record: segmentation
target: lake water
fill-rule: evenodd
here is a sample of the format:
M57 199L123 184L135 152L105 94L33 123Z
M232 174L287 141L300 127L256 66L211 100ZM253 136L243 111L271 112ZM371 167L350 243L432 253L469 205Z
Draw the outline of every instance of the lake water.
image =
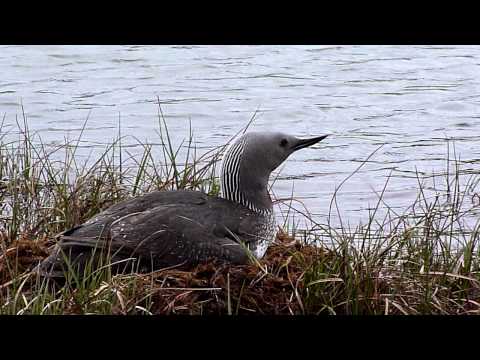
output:
M90 111L90 117L83 138L84 154L92 149L104 150L102 145L115 138L120 115L124 133L144 141L157 142L157 96L161 101L171 134L177 144L188 135L188 125L191 120L197 146L202 149L222 144L247 123L255 111L260 111L251 129L281 131L300 136L309 136L331 133L329 138L316 146L294 154L280 169L280 176L273 188L277 197L289 197L292 193L303 202L315 220L323 223L335 188L381 145L385 144L361 169L344 184L338 195L338 203L343 219L353 224L367 218L369 208L374 207L388 175L392 175L384 199L391 206L399 210L410 204L417 194L416 171L427 174L444 172L446 167L447 139L455 140L456 153L462 158L464 172L479 172L480 166L480 46L0 46L0 113L5 115L6 128L15 128L15 116L22 114L18 104L23 103L31 130L39 132L44 142L63 143L65 137L76 137ZM127 137L124 142L137 143L133 138Z

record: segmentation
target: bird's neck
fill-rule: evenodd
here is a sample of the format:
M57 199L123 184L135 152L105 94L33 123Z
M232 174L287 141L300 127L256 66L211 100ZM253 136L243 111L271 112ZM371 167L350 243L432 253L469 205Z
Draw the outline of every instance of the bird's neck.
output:
M244 205L254 212L263 213L268 213L272 212L273 205L268 190L268 179L264 180L254 179L249 179L248 174L245 176L238 176L235 178L230 174L225 174L222 177L222 197L231 201ZM231 185L234 184L239 184L233 188Z
M220 180L221 184L222 197L229 200L243 205L255 212L265 214L272 213L273 205L268 190L268 184L269 174L259 171L259 166L251 159L245 159L243 152L245 144L240 141L231 146L226 152L222 163Z

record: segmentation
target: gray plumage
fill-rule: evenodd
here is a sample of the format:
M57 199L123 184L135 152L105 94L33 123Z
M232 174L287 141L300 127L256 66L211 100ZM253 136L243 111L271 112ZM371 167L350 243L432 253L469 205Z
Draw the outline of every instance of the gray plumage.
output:
M315 144L327 136L322 136L309 139L301 139L281 133L253 132L241 136L229 146L223 158L220 177L222 197L213 197L197 191L157 191L119 203L105 210L86 222L59 235L58 242L51 255L40 264L39 271L44 276L63 277L68 264L81 271L87 266L99 267L105 254L109 254L113 272L129 270L148 271L174 266L188 268L210 259L233 264L246 264L249 260L249 249L258 259L263 256L268 245L275 238L275 225L272 202L268 190L268 180L271 173L294 151Z

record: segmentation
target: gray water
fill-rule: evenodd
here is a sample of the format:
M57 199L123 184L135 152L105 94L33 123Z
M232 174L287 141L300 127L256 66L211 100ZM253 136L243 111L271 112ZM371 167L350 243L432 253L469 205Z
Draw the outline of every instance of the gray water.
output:
M380 145L385 144L364 167L344 184L338 195L338 203L343 220L352 223L365 220L369 211L376 203L388 175L392 175L384 199L394 209L403 209L416 197L418 186L414 171L427 174L444 172L446 167L447 139L453 140L465 172L478 172L480 168L480 46L0 46L0 113L5 115L6 129L15 127L15 116L22 114L19 104L23 103L31 131L39 132L44 142L63 143L65 137L76 137L90 111L90 116L83 138L84 150L101 150L115 137L120 116L124 133L144 141L158 142L157 95L161 102L171 134L177 144L188 135L188 125L190 119L197 145L201 150L222 144L247 123L257 109L259 114L250 129L283 131L300 136L308 136L331 133L329 138L316 146L296 153L279 170L281 175L272 187L277 197L290 197L292 190L296 198L301 200L317 222L324 222L334 189ZM137 143L132 137L124 142Z

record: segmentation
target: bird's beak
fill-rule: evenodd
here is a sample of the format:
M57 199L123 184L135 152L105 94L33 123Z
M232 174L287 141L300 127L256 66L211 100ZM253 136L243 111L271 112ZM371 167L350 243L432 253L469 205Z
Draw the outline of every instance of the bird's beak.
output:
M312 138L306 139L298 139L298 141L292 146L292 150L295 151L296 151L300 149L308 147L317 143L324 139L329 135L327 134L328 135L324 135Z

